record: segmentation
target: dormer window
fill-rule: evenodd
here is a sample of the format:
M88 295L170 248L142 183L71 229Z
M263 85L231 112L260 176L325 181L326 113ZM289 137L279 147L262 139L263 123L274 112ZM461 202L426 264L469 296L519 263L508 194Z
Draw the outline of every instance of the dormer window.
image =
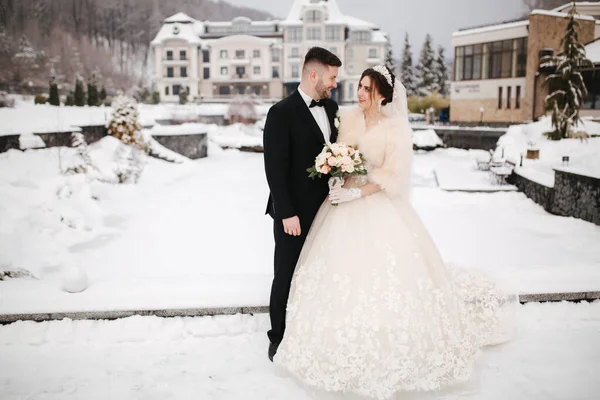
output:
M305 13L305 22L310 23L315 23L322 22L322 12L317 10L310 10Z

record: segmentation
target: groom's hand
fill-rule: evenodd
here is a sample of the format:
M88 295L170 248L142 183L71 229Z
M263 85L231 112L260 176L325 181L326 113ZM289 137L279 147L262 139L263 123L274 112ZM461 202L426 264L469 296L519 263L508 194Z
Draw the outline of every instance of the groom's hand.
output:
M300 236L301 232L300 222L299 217L296 216L285 219L283 219L283 224L285 233L289 235L298 236Z

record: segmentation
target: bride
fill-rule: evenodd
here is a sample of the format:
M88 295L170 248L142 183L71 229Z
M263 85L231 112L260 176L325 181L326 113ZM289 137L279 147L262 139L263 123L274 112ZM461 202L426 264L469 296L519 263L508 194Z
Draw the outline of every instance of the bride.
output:
M482 347L505 340L504 324L518 302L516 296L505 296L490 282L469 272L447 268L426 229L409 201L412 157L412 142L405 88L384 65L363 71L358 90L359 106L340 111L339 142L357 146L368 163L366 176L353 176L330 190L329 200L340 205L334 208L328 200L323 203L311 227L296 268L289 296L285 336L273 361L310 387L330 392L342 392L379 399L389 399L399 392L436 390L468 381L472 374L475 361Z

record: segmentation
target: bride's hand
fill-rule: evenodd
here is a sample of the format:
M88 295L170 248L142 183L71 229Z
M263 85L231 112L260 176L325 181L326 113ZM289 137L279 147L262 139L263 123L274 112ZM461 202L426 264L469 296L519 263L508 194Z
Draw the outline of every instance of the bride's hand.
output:
M328 184L330 190L335 187L341 187L343 186L345 182L344 178L329 177Z
M353 188L347 189L337 185L331 189L329 193L329 200L334 204L338 204L343 202L347 202L358 199L358 198L362 197L362 192L360 188Z

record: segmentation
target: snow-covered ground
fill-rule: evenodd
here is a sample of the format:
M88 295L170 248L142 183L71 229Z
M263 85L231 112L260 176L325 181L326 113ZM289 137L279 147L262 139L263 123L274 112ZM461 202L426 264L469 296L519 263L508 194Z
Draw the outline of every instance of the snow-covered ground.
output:
M59 161L67 165L75 150L56 148L22 152L13 150L0 155L0 270L27 270L38 279L10 279L0 282L0 313L242 306L267 305L272 271L272 222L264 213L268 191L264 175L262 155L222 149L211 144L208 158L176 165L150 158L138 185L118 185L96 182L89 183L81 176L66 177L59 174ZM481 269L505 282L517 293L599 290L600 284L599 227L584 221L551 215L520 193L463 193L445 192L437 188L433 171L448 158L471 157L467 151L439 150L415 156L413 203L436 241L445 260L450 263ZM89 277L89 288L80 294L68 294L61 289L63 267L82 267ZM91 146L91 158L109 172L115 139L108 137Z
M306 400L312 398L299 385L268 361L266 356L268 320L267 314L192 318L133 317L114 321L74 321L68 320L40 323L20 322L0 327L0 397L4 400L31 399L57 400L80 399L157 399L258 400L273 399ZM436 398L452 400L597 400L600 392L600 382L597 378L597 368L600 363L600 302L579 304L567 303L529 304L520 307L518 328L512 341L485 350L479 362L478 373L463 393ZM415 397L431 399L437 396L431 395ZM341 399L341 396L327 396L331 399ZM414 399L413 395L399 398Z
M524 158L523 167L518 169L518 174L550 187L554 186L554 168L562 169L580 174L600 178L600 136L600 124L589 120L584 120L584 125L578 128L590 135L595 136L583 141L579 139L565 139L558 141L550 141L542 134L551 130L551 117L543 117L537 122L528 124L514 125L509 128L506 134L499 139L495 157L499 157L503 151L505 157L519 163L521 155L525 155L528 148L540 149L539 160L531 160ZM569 156L569 164L563 165L562 156Z

